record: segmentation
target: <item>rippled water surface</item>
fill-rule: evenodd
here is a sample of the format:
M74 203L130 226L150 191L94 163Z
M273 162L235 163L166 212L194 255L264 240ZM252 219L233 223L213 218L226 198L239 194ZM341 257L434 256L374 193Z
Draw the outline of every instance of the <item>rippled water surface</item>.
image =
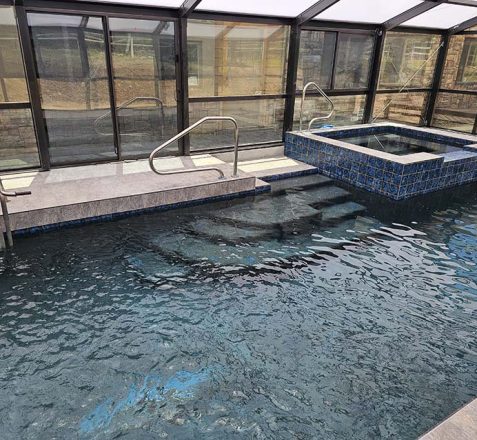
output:
M477 396L476 288L477 274L477 188L471 186L402 204L307 179L277 184L275 194L138 217L16 239L16 249L0 255L0 439L9 439L414 439L464 403Z

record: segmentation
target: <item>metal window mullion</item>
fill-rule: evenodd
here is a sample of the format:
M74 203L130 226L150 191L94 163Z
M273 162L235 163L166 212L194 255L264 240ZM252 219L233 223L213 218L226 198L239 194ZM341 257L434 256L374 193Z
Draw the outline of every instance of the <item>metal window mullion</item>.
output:
M297 74L299 55L301 27L295 24L291 26L290 34L287 69L286 84L286 92L283 131L283 139L286 132L293 129L294 110L296 91Z
M442 41L441 44L443 44L438 54L435 67L431 92L429 96L425 117L425 125L429 127L431 126L437 98L441 84L444 70L451 36L450 34L446 34L446 35L442 37Z
M378 89L380 73L385 43L386 31L381 28L376 30L376 34L374 51L372 68L369 80L369 87L368 85L369 92L367 96L363 118L363 122L367 123L372 120L375 102Z
M37 79L38 78L33 49L26 11L22 4L18 3L14 6L16 18L19 38L23 56L23 60L27 85L30 99L33 124L37 139L40 162L42 170L49 170L51 166L49 151L48 145L49 145L46 125L42 108L40 88Z
M105 48L106 65L108 74L108 82L109 96L113 128L113 141L118 160L122 160L122 155L120 138L119 123L117 117L117 104L114 83L114 72L113 70L111 36L109 26L108 17L103 16L102 19Z
M189 126L189 105L188 82L188 68L187 33L187 18L181 18L174 23L176 70L176 88L177 110L177 127L179 133ZM190 155L190 137L187 135L178 140L179 155Z
M330 82L330 89L333 90L335 89L335 79L336 71L337 59L339 48L340 33L339 32L335 32L335 42L333 54L332 64L332 68Z

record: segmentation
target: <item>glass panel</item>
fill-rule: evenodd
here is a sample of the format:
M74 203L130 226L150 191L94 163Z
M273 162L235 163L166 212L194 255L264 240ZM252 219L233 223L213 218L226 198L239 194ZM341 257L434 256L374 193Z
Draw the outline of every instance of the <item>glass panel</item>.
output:
M335 105L335 112L332 118L321 123L317 122L315 126L317 128L324 124L327 125L339 126L359 124L363 122L364 110L366 99L366 95L357 95L353 96L334 96L330 97ZM307 128L310 120L315 117L324 116L329 112L329 105L322 96L311 95L306 98L304 105L303 128ZM297 96L295 100L294 119L294 129L298 131L300 113L301 97Z
M302 91L304 84L311 81L317 82L318 85L324 89L331 89L331 81L337 33L333 32L307 31L301 31L300 44L297 78L297 89Z
M437 50L440 44L440 36L436 35L391 32L386 35L383 57L380 74L379 85L379 89L398 89L404 85L413 75L415 75L408 85L408 87L426 88L431 87L433 78L434 70L438 52Z
M471 134L477 113L477 95L470 95L447 93L439 93L436 102L435 109L432 121L432 126L442 128L466 132Z
M418 0L353 0L340 0L340 1L324 11L314 19L353 22L376 23L382 23L422 2Z
M113 126L110 107L104 36L100 19L92 17L30 13L28 17L38 71L42 105L48 133L50 154L52 164L57 164L108 159L116 158L113 137Z
M157 146L177 133L177 117L174 30L173 22L111 18L110 23L115 93L118 107L117 114L122 154L123 158L145 157ZM177 145L171 145L163 154L178 153Z
M441 4L419 15L401 24L405 26L432 28L448 29L476 16L476 8L471 6L464 6L449 4Z
M300 0L296 1L282 0L262 0L258 1L254 0L242 0L233 2L229 0L202 0L199 4L196 9L201 10L226 12L261 15L284 16L295 17L315 3L318 0Z
M224 96L270 94L282 94L285 90L286 65L288 45L288 26L196 20L188 20L188 41L190 70L189 75L189 93L190 97L211 96Z
M39 166L39 160L35 134L32 121L32 117L30 109L9 109L7 110L0 110L0 134L1 138L0 151L0 170L9 170Z
M441 85L442 88L468 90L477 90L477 35L459 35L451 38L446 59L446 62Z
M370 35L346 34L340 32L339 37L335 73L335 88L340 89L367 88L368 84L373 45L374 45L374 38Z
M378 121L392 121L415 125L423 125L427 108L428 98L428 93L413 92L403 93L377 94L374 108L373 117Z
M13 8L9 6L0 6L0 102L28 102L29 98L25 79L25 75L20 45L17 30L15 17Z
M240 145L246 144L279 141L282 137L282 133L285 99L260 99L258 100L224 101L206 102L191 102L189 106L191 124L206 116L215 115L231 116L237 119L240 129ZM233 126L224 122L211 122L203 125L191 134L191 151L206 149L220 148L233 145Z

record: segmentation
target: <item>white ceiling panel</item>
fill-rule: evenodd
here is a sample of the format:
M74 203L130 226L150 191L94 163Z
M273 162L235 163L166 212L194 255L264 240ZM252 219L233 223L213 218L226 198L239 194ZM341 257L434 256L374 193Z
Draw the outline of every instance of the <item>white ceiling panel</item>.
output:
M442 4L402 24L404 26L408 26L424 28L431 28L448 29L461 23L467 20L477 16L477 8L470 6L462 6L450 4Z

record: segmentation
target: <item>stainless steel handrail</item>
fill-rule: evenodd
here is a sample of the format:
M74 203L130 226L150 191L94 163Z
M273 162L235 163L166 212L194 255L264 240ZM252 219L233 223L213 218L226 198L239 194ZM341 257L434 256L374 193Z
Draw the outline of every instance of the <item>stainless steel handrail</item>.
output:
M204 123L210 121L229 121L235 126L234 137L235 142L234 147L234 154L233 177L237 177L238 169L238 155L239 133L239 128L237 122L234 118L226 116L208 116L201 119L156 148L149 156L149 165L153 172L160 175L164 175L210 171L215 171L219 173L221 179L225 177L225 176L222 170L216 167L207 167L195 169L165 171L161 171L156 168L154 164L154 158L161 150L185 136L193 130Z
M13 239L10 220L8 211L7 202L7 197L14 197L26 195L30 195L32 193L29 191L6 191L0 178L0 204L2 211L3 220L5 227L5 231L7 238L7 243L9 247L13 247ZM0 228L0 250L4 244L3 232Z
M314 82L308 82L304 87L302 93L301 103L300 108L300 113L299 130L302 131L303 123L303 119L304 103L307 89L312 86L319 92L322 97L324 97L331 106L331 112L325 116L313 118L308 125L308 130L312 130L311 129L312 124L319 120L325 120L331 118L334 113L335 109L334 103L318 85Z
M164 107L163 103L159 98L153 97L134 97L124 102L116 107L116 112L126 108L133 103L137 101L153 101L159 103L159 106L162 118L164 121ZM103 132L99 130L97 124L106 118L111 115L111 110L96 118L93 124L95 130L98 134L106 136L113 135L113 133ZM122 135L136 135L142 133L122 133Z

